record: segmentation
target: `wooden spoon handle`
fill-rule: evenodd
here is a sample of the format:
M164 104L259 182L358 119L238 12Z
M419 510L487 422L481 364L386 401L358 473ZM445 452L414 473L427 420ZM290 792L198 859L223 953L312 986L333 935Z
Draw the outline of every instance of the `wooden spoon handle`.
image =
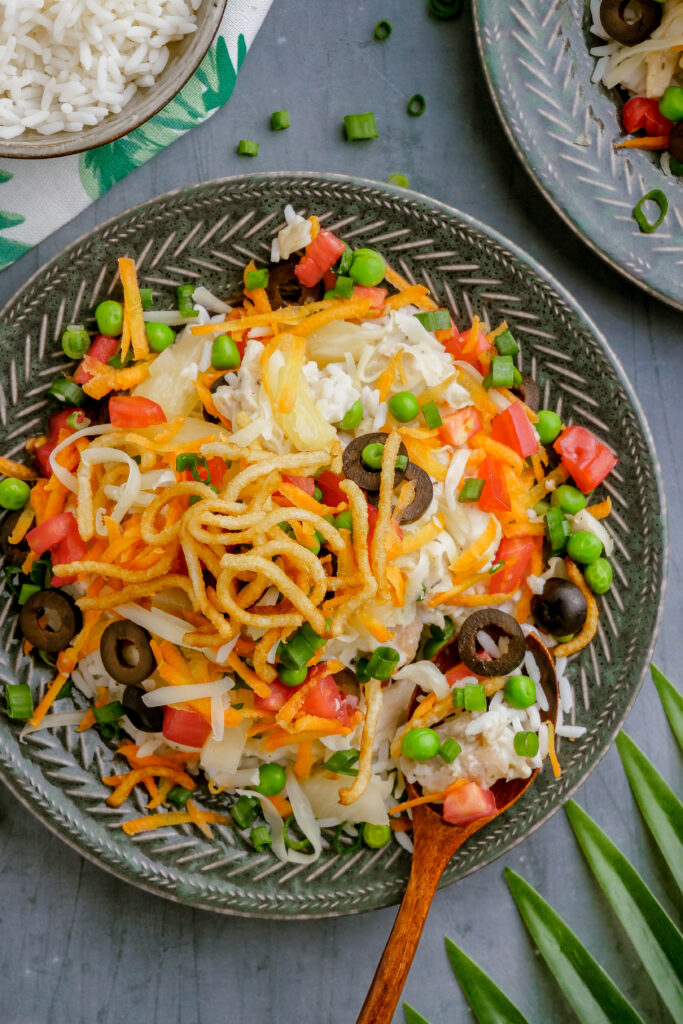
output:
M369 991L357 1020L357 1024L390 1024L414 957L436 888L453 851L436 848L422 850L422 857L414 857L409 881L392 930L377 968Z

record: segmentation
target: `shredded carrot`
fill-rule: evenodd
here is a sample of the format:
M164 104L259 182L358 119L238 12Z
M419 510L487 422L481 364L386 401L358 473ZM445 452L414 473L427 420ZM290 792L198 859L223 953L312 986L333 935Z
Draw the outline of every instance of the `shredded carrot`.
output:
M35 727L39 725L54 702L61 688L68 678L60 673L52 682L49 686L30 720L31 725Z
M553 772L555 778L560 778L561 774L561 769L555 748L555 730L554 723L551 721L546 722L548 734L548 753Z
M119 369L114 368L86 356L83 362L84 369L91 374L91 379L82 386L84 390L91 398L100 399L112 391L126 391L141 383L149 374L148 366L144 363Z
M293 813L291 805L288 799L280 795L269 796L268 798L273 805L275 809L280 816L286 819Z
M302 336L306 336L323 326L337 319L349 320L354 319L360 319L368 314L370 307L370 299L342 299L328 308L314 314L292 329L295 334Z
M188 811L173 811L175 812L160 813L130 820L123 822L121 827L126 834L133 835L166 827L184 824L220 824L231 825L231 819L224 815L215 812L197 811L192 814Z
M120 356L122 363L124 363L129 351L131 340L130 324L126 309L124 307L121 341L121 349Z
M497 521L492 515L485 529L478 539L462 552L460 556L450 565L451 573L460 573L468 571L477 571L484 563L489 548L495 540L497 531Z
M16 478L25 481L29 481L37 479L38 475L36 471L22 464L0 456L0 475Z
M191 790L195 788L195 782L191 776L179 769L174 767L162 766L147 767L135 769L124 776L118 776L104 777L102 781L106 784L115 786L114 792L107 798L107 803L113 806L121 806L136 785L151 776L174 779L174 783Z
M414 807L427 803L442 801L446 795L462 787L467 783L467 779L458 779L443 790L438 792L425 794L399 804L389 809L389 815L399 814Z
M296 760L293 767L294 773L299 780L309 778L313 763L313 742L309 741L299 746Z
M521 596L515 611L515 617L517 622L521 624L526 622L529 617L531 601L533 595L527 584L525 583L522 588Z
M130 328L132 346L135 360L139 360L150 354L146 336L142 305L139 289L135 264L133 260L127 257L123 257L118 260L119 270L123 291L125 308Z
M415 287L405 278L387 264L385 265L385 277L388 282L400 292L404 292L409 288ZM436 303L427 292L427 293L414 300L416 305L423 309L434 310L438 308Z
M21 543L32 524L35 517L35 512L30 503L27 503L20 515L8 539L10 544L17 545Z
M588 506L587 510L595 519L600 520L607 517L611 513L612 505L611 499L608 495L603 501L592 506ZM15 543L13 536L9 538L11 543Z
M508 465L518 473L522 472L524 468L524 463L519 455L506 445L495 440L491 437L481 432L479 432L471 438L472 445L484 451L493 458L498 460Z
M554 658L568 657L583 649L591 642L597 631L598 619L598 606L592 592L585 582L584 576L571 559L565 557L565 565L570 581L576 585L583 595L587 605L587 615L581 631L571 640L556 647L553 652Z
M524 536L545 536L545 526L543 522L536 522L534 523L526 522L514 523L504 525L502 528L503 535L508 538Z
M627 139L619 143L614 143L614 148L627 148L649 150L666 150L669 145L669 136L655 136L647 137L631 138Z
M201 811L194 801L188 799L186 803L186 808L192 824L199 828L206 838L213 839L213 834L208 823L202 815Z
M270 695L270 687L242 662L235 652L231 651L226 662L228 666L234 670L237 674L259 697L266 698Z
M395 356L392 356L383 372L382 372L375 385L378 391L382 402L386 401L390 393L396 377L397 368Z
M384 308L385 315L388 311L399 309L406 305L412 304L417 305L428 296L428 290L426 286L422 285L409 285L400 292L391 296L385 301Z

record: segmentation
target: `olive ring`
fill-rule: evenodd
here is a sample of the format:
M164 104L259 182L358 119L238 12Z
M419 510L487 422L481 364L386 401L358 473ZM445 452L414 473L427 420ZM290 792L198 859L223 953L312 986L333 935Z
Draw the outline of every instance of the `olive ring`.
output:
M405 471L405 480L414 482L415 494L413 500L406 508L400 517L401 523L410 523L420 518L430 506L433 498L433 483L428 473L410 461Z
M511 616L497 609L485 608L470 615L463 624L457 637L457 647L460 660L476 675L487 677L506 675L520 664L524 656L526 648L524 635L517 621ZM478 647L477 634L481 631L495 634L494 639L507 639L507 649L496 658L484 659L477 654Z
M138 684L149 677L156 668L156 661L151 646L149 633L137 624L126 620L118 620L107 626L102 635L100 646L101 657L105 669L117 682L128 685ZM137 653L137 660L133 663L127 656L127 647L133 653Z
M512 388L512 392L526 405L534 412L538 411L540 403L540 390L535 380L526 373L522 373L522 383Z
M381 478L381 470L369 470L362 461L362 452L367 445L378 443L384 445L389 437L386 433L377 432L363 435L354 439L348 444L343 453L343 472L345 477L351 480L364 490L375 492L380 490ZM404 478L406 470L394 469L394 486L398 485ZM398 454L408 460L408 453L405 445L401 443Z
M600 21L605 31L612 39L626 46L633 46L646 40L659 25L662 18L662 4L653 0L637 0L640 7L640 16L631 20L627 20L626 12L631 0L602 0L600 8Z
M82 615L72 598L63 592L55 589L40 591L31 595L21 609L19 616L19 626L25 638L38 649L50 653L56 653L65 649L73 638L82 629ZM56 624L49 620L57 618Z

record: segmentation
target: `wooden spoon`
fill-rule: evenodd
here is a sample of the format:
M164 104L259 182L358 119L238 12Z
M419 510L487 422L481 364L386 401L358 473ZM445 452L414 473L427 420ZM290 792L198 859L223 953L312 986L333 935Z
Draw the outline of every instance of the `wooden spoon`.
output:
M476 820L465 826L457 826L446 823L433 805L425 804L413 807L413 834L414 850L410 877L395 922L356 1024L390 1024L415 954L434 895L442 875L453 854L474 834L505 811L523 795L539 773L537 768L528 779L500 780L492 787L497 806L495 814ZM549 709L541 715L543 721L557 722L558 686L552 657L546 647L534 633L527 636L527 647L531 649L541 670L540 684L548 700ZM419 790L410 783L407 787L410 800L420 795Z

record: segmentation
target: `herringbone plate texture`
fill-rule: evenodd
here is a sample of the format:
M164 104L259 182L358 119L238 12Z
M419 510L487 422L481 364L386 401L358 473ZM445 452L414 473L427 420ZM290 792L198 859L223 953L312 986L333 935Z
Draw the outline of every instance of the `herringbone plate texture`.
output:
M618 89L609 91L590 80L596 62L588 50L601 41L590 33L589 0L474 0L473 6L478 45L484 72L506 133L526 169L554 208L587 244L617 270L651 294L683 310L683 180L663 174L657 154L634 150L615 150L612 143L623 136L619 117L623 99ZM641 233L631 213L640 198L655 188L664 191L670 204L666 219L655 233Z
M456 854L444 878L449 883L502 854L546 819L585 777L606 750L635 698L657 631L665 578L666 546L663 499L651 438L629 383L597 331L568 296L531 259L470 218L411 192L339 177L303 174L255 176L213 182L165 195L121 215L86 236L36 274L0 314L0 451L20 457L27 438L42 428L49 384L65 363L59 340L64 324L88 320L97 301L117 291L116 258L124 254L135 256L142 285L158 290L157 309L173 302L177 282L199 281L224 294L236 288L246 259L266 260L286 201L305 214L312 213L355 246L377 246L409 279L424 282L462 325L476 312L490 325L506 318L523 346L520 365L538 380L544 405L556 408L566 421L587 424L616 449L621 459L608 487L616 509L611 519L617 545L615 585L602 603L597 642L570 667L576 698L575 720L589 726L585 738L561 744L562 778L556 782L548 770L509 813L478 834ZM283 865L269 852L257 853L236 827L217 827L213 842L184 827L127 838L118 823L143 811L144 798L130 798L121 809L108 808L100 776L122 770L110 746L93 730L78 735L73 727L40 732L20 743L18 726L0 714L0 762L7 785L46 823L81 852L123 878L168 897L218 911L277 917L342 915L390 904L400 899L409 868L409 856L393 842L385 849L336 856L327 838L323 857L313 865ZM0 680L29 680L37 698L49 675L22 654L12 603L2 584L0 591ZM199 789L199 802L207 806L225 806L226 798ZM69 699L61 701L58 711L73 707Z

